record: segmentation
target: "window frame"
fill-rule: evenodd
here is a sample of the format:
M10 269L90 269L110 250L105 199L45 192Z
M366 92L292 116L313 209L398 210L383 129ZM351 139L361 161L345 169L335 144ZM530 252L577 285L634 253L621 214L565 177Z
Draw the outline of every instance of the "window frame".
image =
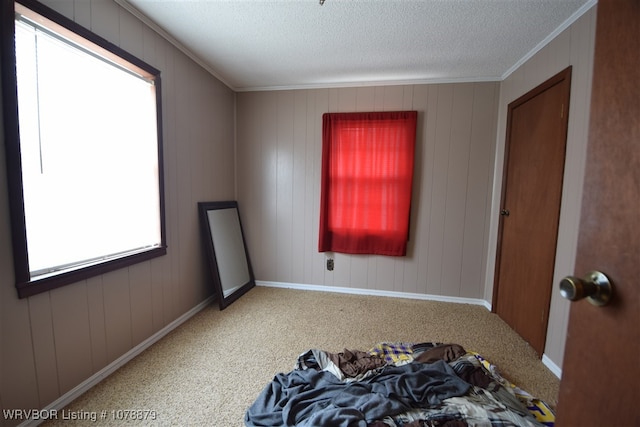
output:
M0 48L2 88L4 137L12 244L13 252L15 281L19 299L47 291L158 257L166 254L167 250L165 226L164 176L163 167L162 108L160 71L103 38L95 34L66 17L34 0L2 1L1 17L2 39ZM32 279L29 270L23 190L18 112L15 37L15 3L18 3L50 21L76 41L84 39L102 49L104 54L114 58L116 63L118 57L153 77L156 94L156 115L157 133L160 245L147 250L74 269Z

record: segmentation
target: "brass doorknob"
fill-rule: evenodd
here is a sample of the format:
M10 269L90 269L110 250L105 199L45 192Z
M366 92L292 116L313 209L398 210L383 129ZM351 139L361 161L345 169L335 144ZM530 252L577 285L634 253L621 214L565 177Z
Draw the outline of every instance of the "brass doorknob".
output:
M577 301L586 297L589 302L597 306L601 306L605 305L610 301L613 291L612 285L608 278L602 273L598 271L593 271L588 273L585 277L581 279L573 276L568 276L562 279L560 283L560 292L563 297L572 301Z

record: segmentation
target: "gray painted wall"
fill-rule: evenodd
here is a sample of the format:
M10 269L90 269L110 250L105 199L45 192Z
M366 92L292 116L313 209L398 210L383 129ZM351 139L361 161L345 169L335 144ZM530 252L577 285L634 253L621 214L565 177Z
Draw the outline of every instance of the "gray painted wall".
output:
M474 298L483 297L495 139L498 105L499 83L481 83L417 85L242 93L238 94L237 156L242 169L238 171L238 200L247 219L245 225L256 276L259 280ZM322 114L329 111L418 110L418 123L410 238L407 257L395 257L334 254L335 270L330 272L325 269L326 255L318 252L318 218L319 214Z
M91 1L48 1L44 3L161 70L162 85L165 187L168 254L159 258L19 301L14 285L4 149L0 150L0 323L0 405L1 409L40 408L49 404L163 328L212 294L206 279L201 247L197 209L197 201L234 199L234 116L235 94L166 41L112 1L95 0ZM0 417L0 426L7 422Z

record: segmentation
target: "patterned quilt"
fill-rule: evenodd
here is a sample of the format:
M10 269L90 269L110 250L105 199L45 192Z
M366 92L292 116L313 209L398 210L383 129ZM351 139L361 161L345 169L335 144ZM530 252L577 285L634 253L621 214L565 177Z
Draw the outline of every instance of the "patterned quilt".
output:
M315 349L309 350L298 357L293 371L277 375L266 387L247 411L244 420L246 426L381 427L495 427L514 426L531 427L554 426L555 415L550 406L509 382L500 375L496 367L477 353L467 351L459 344L427 343L380 343L367 351L346 349L338 354Z

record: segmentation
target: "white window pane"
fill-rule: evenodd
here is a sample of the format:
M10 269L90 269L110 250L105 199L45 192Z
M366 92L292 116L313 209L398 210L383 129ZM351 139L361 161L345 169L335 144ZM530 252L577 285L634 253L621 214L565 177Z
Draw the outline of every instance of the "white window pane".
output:
M160 244L160 214L155 91L152 84L72 47L44 33L17 25L16 34L20 128L25 213L30 271L38 271Z

